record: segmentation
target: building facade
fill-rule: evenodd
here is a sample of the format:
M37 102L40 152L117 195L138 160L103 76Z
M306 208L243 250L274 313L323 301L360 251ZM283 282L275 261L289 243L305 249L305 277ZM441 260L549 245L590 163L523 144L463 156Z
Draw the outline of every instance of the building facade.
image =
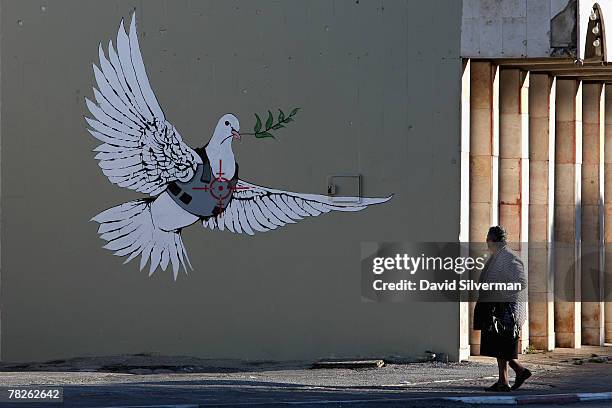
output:
M51 2L4 0L0 2L1 273L0 278L1 360L28 361L84 356L152 352L160 354L255 360L303 360L354 357L420 357L429 349L458 361L478 352L478 334L470 329L470 303L369 303L361 300L360 245L364 242L482 242L490 225L504 223L513 241L529 244L523 254L529 272L529 321L523 331L523 345L544 349L602 343L612 337L612 311L602 295L608 291L606 244L612 235L606 215L612 200L607 188L612 109L605 20L612 11L612 0L434 0L319 0L97 1L65 0ZM358 174L363 197L394 197L386 203L357 213L329 213L253 237L206 229L197 223L181 232L195 270L174 279L169 271L147 275L134 260L126 265L103 248L91 218L104 209L144 196L110 184L93 159L96 142L87 132L85 98L92 99L99 45L116 40L120 19L129 21L134 9L138 20L138 39L149 81L165 114L192 148L205 146L221 114L232 112L249 131L257 113L301 107L299 115L274 140L247 138L233 148L242 178L254 183L292 191L326 194L330 178Z
M610 234L609 218L610 196L609 142L612 95L606 84L610 81L610 50L607 44L606 20L612 12L612 1L463 1L461 54L464 59L462 137L463 174L462 179L462 233L466 240L485 235L487 225L500 223L507 227L512 241L525 243L522 254L528 268L529 284L529 320L523 331L523 341L538 349L551 350L557 347L579 348L583 345L601 345L612 340L612 312L610 300L610 255L606 256ZM479 334L472 330L469 335L472 354L479 352Z

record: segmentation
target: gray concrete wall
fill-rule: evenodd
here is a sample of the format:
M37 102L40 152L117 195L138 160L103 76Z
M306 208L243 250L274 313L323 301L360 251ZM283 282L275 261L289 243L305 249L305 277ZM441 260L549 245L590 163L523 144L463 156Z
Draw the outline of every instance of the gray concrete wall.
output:
M386 0L98 1L69 0L41 1L5 0L1 2L1 109L2 255L1 287L2 360L8 361L48 359L81 355L151 352L221 358L276 359L397 355L414 357L429 349L459 355L459 306L452 304L376 304L360 302L360 242L365 241L456 241L459 235L460 45L461 2L455 0L419 1ZM127 265L104 249L90 218L105 208L142 196L110 184L92 158L96 141L86 132L84 96L91 97L94 80L91 64L97 59L97 43L115 39L120 18L129 16L133 7L137 7L141 48L150 81L166 114L192 147L205 145L221 113L236 112L244 128L252 128L255 113L278 107L303 107L295 122L281 132L277 140L245 140L234 148L243 178L259 184L296 191L324 193L328 175L346 172L362 173L365 196L396 195L390 203L355 214L328 214L252 238L190 226L182 235L196 271L174 282L168 272L147 277L135 261Z

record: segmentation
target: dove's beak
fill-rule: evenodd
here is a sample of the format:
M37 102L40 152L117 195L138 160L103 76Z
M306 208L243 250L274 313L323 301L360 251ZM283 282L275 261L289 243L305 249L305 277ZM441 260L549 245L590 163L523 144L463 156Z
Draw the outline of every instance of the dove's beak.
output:
M233 138L237 140L241 140L241 136L240 133L233 128L232 129L232 133L231 133Z

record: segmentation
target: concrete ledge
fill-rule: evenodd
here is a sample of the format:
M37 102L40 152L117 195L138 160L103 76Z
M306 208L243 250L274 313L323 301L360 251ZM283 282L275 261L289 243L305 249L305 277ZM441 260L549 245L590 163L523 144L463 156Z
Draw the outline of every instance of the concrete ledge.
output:
M315 362L312 366L313 369L320 369L341 368L345 369L368 368L379 368L384 366L385 364L383 360L358 360L342 361L338 361L322 360L324 361Z

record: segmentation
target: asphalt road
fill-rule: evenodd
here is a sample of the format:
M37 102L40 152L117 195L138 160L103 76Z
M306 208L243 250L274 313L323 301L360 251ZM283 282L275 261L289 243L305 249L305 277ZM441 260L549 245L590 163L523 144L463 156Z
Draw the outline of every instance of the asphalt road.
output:
M64 404L0 404L0 407L103 407L183 405L187 408L200 405L210 407L245 406L290 406L306 407L329 406L362 407L447 407L464 405L431 400L435 397L492 395L482 389L495 381L496 368L493 359L476 359L470 362L446 364L442 363L391 364L382 368L364 369L309 369L308 365L298 366L287 363L244 363L220 366L206 360L207 366L198 366L201 362L159 358L121 356L116 358L90 359L42 364L0 367L0 387L14 387L19 388L49 386L63 387L64 393ZM591 362L589 353L582 362L568 355L553 353L549 354L525 356L524 361L535 374L519 391L511 395L542 395L584 392L612 392L612 359L605 362ZM568 407L611 407L612 400L604 403L575 404Z
M488 373L490 367L470 364L452 368L440 366L413 365L401 366L388 366L382 369L342 370L292 370L240 372L236 373L161 374L145 375L106 373L30 373L0 373L0 385L15 387L34 387L38 385L52 385L62 387L64 391L64 404L6 404L1 406L48 407L52 406L77 407L108 407L195 404L213 407L240 406L317 406L430 407L465 406L460 404L432 401L431 397L491 395L482 391L483 387L493 382ZM611 391L612 364L587 364L579 367L570 367L566 370L537 371L533 378L517 394L539 394L577 392L598 392ZM413 370L422 371L416 378ZM408 377L414 381L400 382ZM600 406L612 406L612 401L608 403Z

